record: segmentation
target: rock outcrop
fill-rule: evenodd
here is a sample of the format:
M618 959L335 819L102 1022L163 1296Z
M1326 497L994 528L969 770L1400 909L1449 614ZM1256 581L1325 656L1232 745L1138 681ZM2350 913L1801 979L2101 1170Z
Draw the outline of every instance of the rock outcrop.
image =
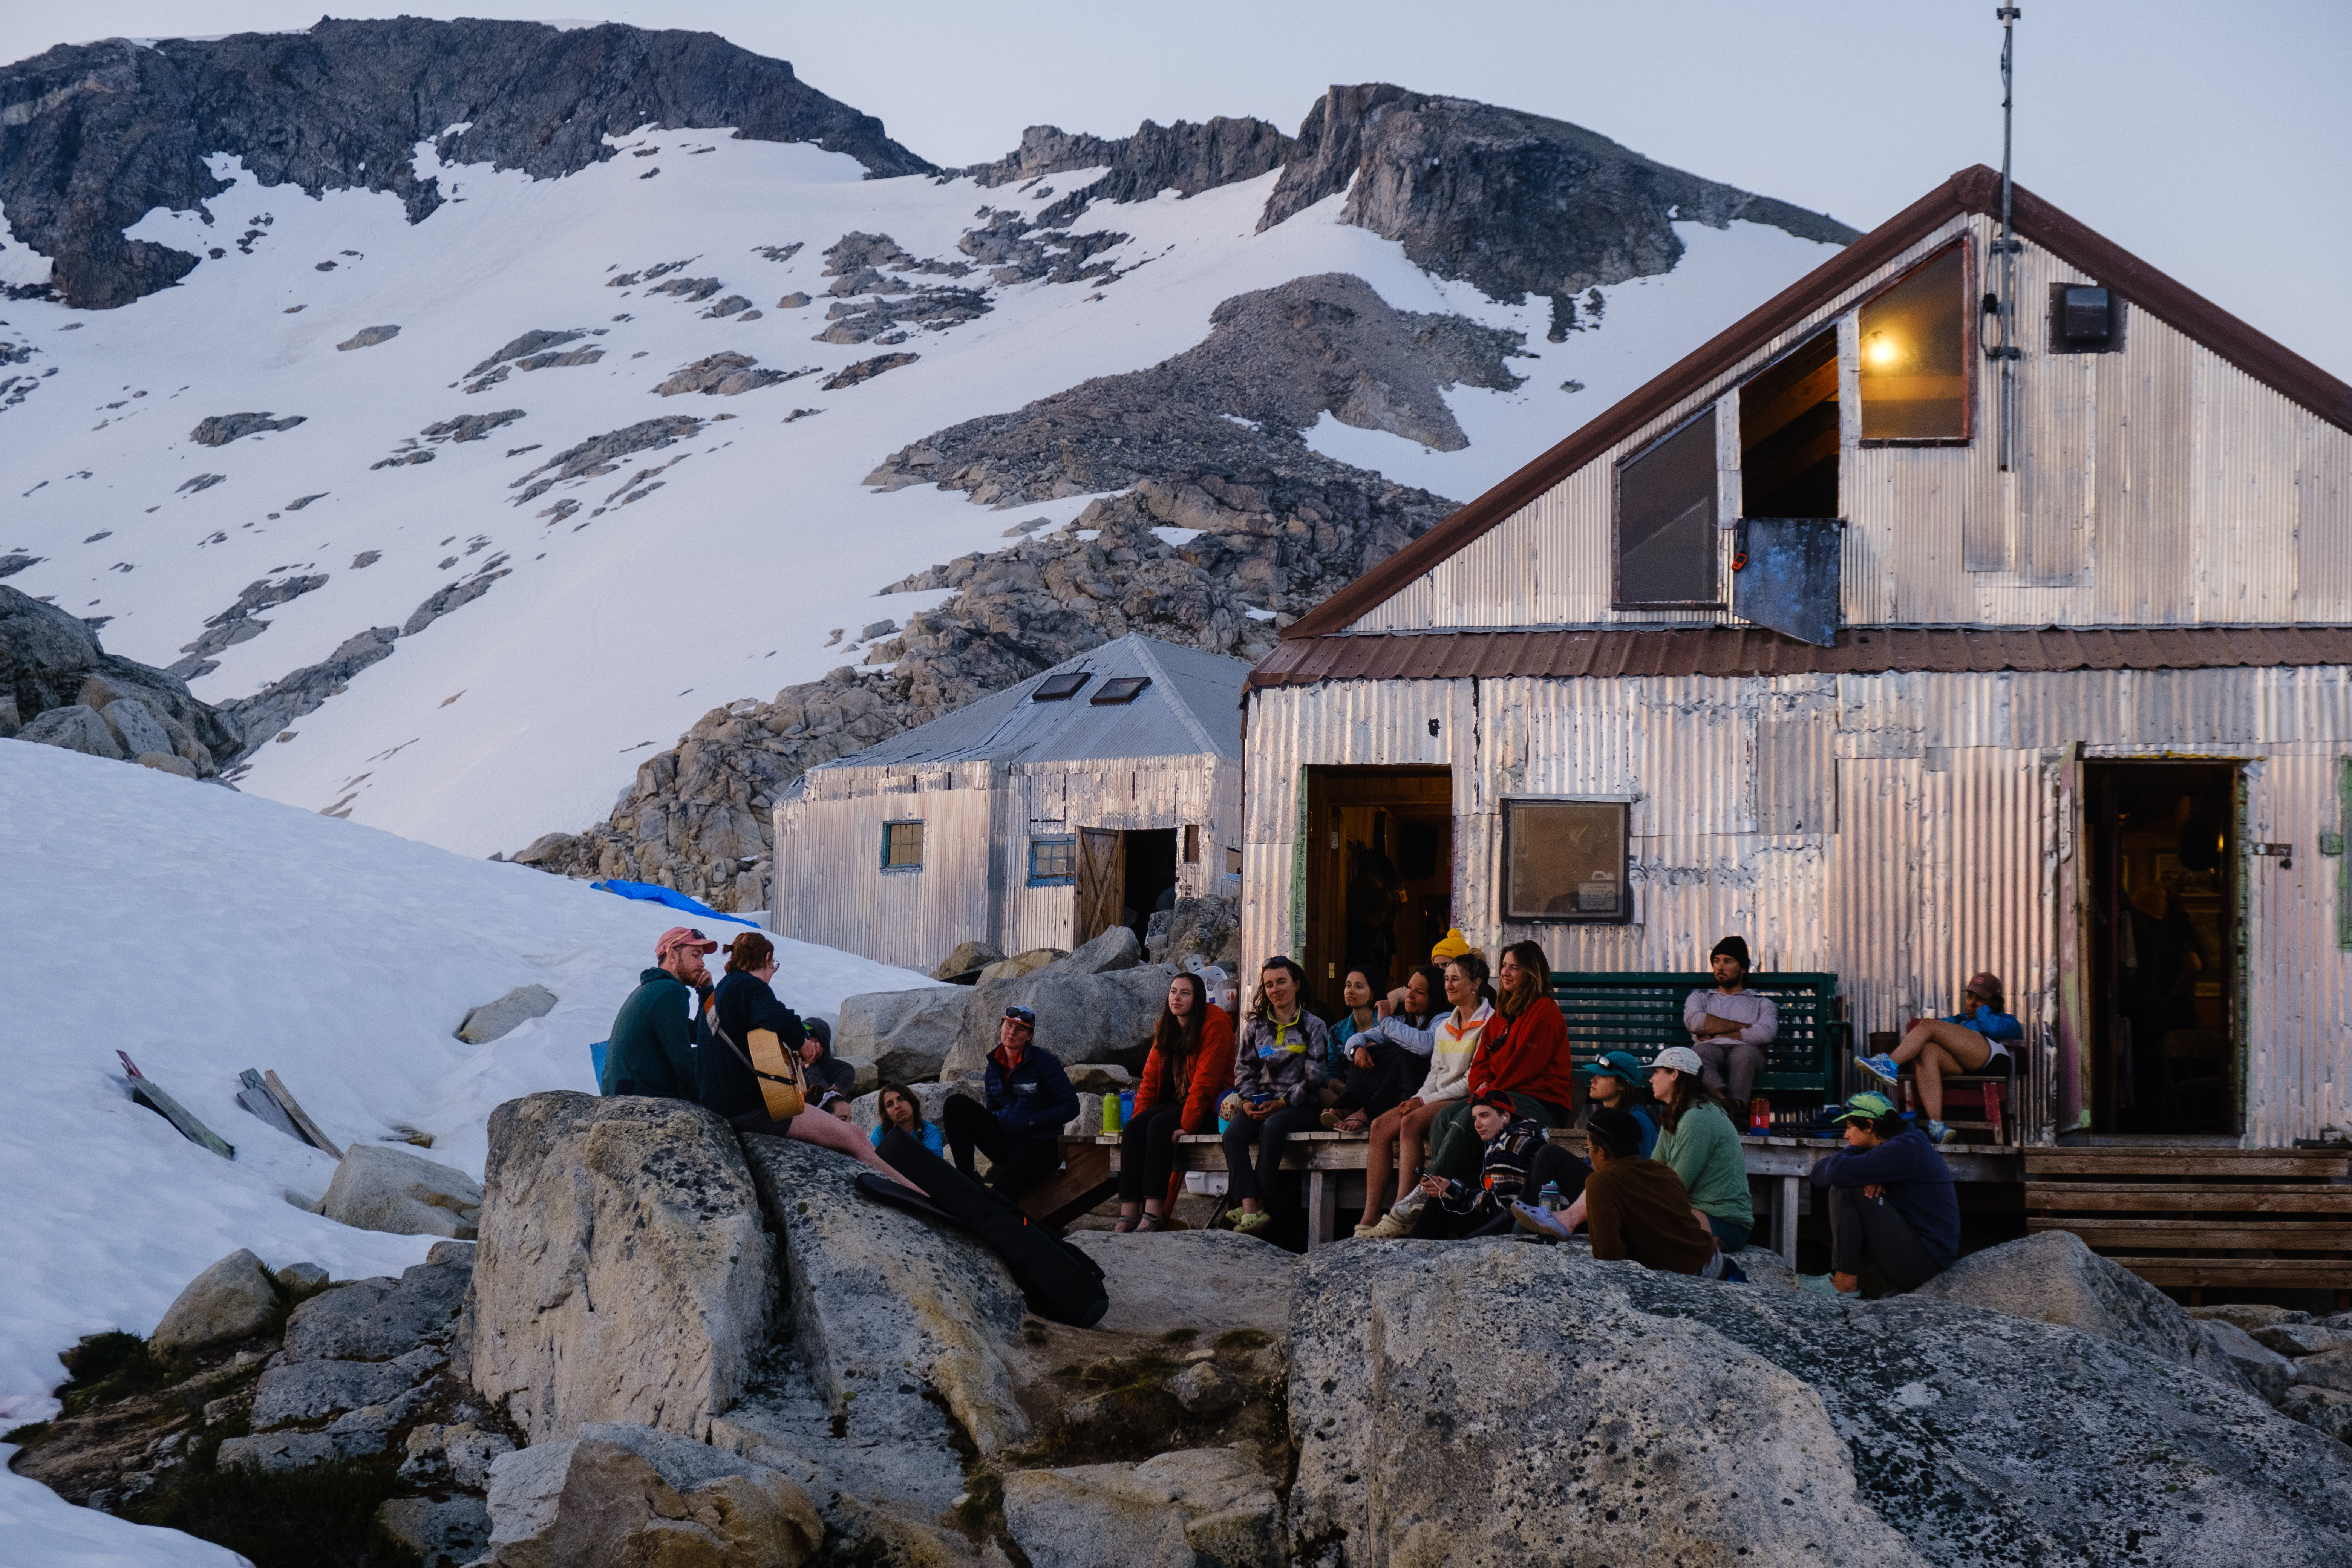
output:
M122 234L156 205L194 211L225 188L204 161L219 153L241 156L263 186L373 190L398 196L415 223L444 200L437 178L416 173L415 144L429 141L442 159L556 178L615 156L611 142L641 126L733 128L742 139L808 142L856 157L876 176L925 172L930 165L885 136L882 124L803 85L786 62L756 56L710 34L617 26L557 28L530 22L326 19L301 32L63 46L0 69L0 101L10 130L0 168L0 199L18 237L55 262L51 287L68 305L116 307L175 281L199 264L197 257Z
M457 1037L472 1044L484 1044L499 1039L524 1022L546 1016L556 1005L559 997L543 986L534 984L517 987L493 1002L470 1009L456 1031Z
M824 1532L814 1507L800 1485L777 1471L703 1444L645 1425L590 1422L570 1438L534 1445L493 1461L488 1502L491 1529L488 1562L498 1568L565 1568L591 1564L702 1565L730 1568L798 1568L814 1554Z
M1693 220L1721 228L1735 218L1770 225L1804 238L1843 246L1859 232L1827 217L1661 165L1582 127L1515 110L1381 84L1332 88L1309 113L1259 221L1261 232L1344 190L1348 196L1339 219L1401 243L1408 258L1432 272L1473 282L1491 297L1517 303L1530 293L1551 298L1554 341L1575 328L1577 296L1597 286L1668 271L1683 250L1671 225Z
M1283 1512L1271 1481L1254 1455L1235 1447L1168 1452L1136 1465L1114 1464L1016 1472L1004 1478L1004 1510L1008 1528L1034 1568L1093 1568L1102 1563L1213 1564L1220 1568L1280 1568L1286 1561L1282 1534Z
M940 986L900 992L861 994L843 999L833 1047L839 1056L871 1060L880 1080L912 1083L937 1078L961 1031L972 992L965 988Z
M158 753L179 757L205 778L244 749L241 734L217 710L194 699L180 676L104 652L93 626L51 605L0 584L0 734L126 762Z
M1554 1560L1570 1541L1583 1562L1943 1564L2053 1561L2198 1564L2335 1561L2352 1550L2352 1450L2273 1412L2257 1397L2118 1341L1916 1295L1851 1303L1594 1263L1568 1248L1496 1244L1344 1246L1317 1251L1302 1267L1289 1388L1299 1457L1287 1519L1294 1563Z
M196 1347L241 1339L257 1333L267 1325L278 1306L278 1295L259 1258L249 1250L239 1249L208 1267L190 1282L167 1310L149 1340L152 1354L167 1359Z
M438 1236L464 1240L475 1237L483 1202L483 1189L463 1172L404 1151L377 1145L353 1144L340 1162L318 1211L325 1216L353 1227L397 1234Z
M973 989L957 1040L939 1071L944 1080L982 1077L987 1054L995 1047L1003 1010L1014 1004L1030 1007L1039 1019L1035 1043L1067 1064L1103 1063L1139 1071L1148 1054L1150 1037L1175 970L1166 965L1137 963L1133 931L1117 926L1106 937L1124 938L1124 945L1089 952L1087 948L1022 974L981 980ZM1106 950L1118 952L1126 961L1119 968L1106 965Z
M626 1421L699 1439L739 1396L770 1331L776 1293L774 1251L736 1134L710 1112L682 1101L553 1092L535 1094L500 1105L491 1117L471 1336L473 1384L488 1400L505 1400L511 1418L534 1444L566 1438L586 1422Z

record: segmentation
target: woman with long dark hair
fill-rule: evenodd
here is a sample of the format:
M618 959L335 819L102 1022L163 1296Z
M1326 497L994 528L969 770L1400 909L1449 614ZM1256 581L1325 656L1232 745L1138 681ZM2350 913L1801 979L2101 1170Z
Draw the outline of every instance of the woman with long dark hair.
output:
M892 1131L903 1131L921 1143L931 1154L946 1157L942 1130L925 1117L919 1100L912 1089L904 1084L886 1081L877 1091L878 1122L869 1135L869 1141L877 1150L884 1138Z
M1367 1203L1355 1234L1360 1237L1395 1239L1411 1234L1413 1212L1420 1206L1421 1190L1413 1182L1420 1173L1423 1142L1442 1110L1465 1097L1469 1068L1484 1035L1496 1019L1487 984L1490 972L1486 958L1474 948L1450 957L1444 964L1444 994L1453 1010L1436 1018L1428 1070L1417 1093L1373 1121L1366 1159ZM1390 1179L1390 1148L1394 1145L1399 1206L1383 1212Z
M1332 1028L1334 1076L1327 1087L1323 1125L1345 1132L1367 1131L1374 1120L1392 1110L1424 1073L1433 1037L1430 1019L1433 1000L1443 994L1443 973L1436 965L1423 965L1409 977L1402 1007L1392 1012L1385 999L1375 1001L1368 972L1352 970L1343 997L1350 1002L1349 1012Z
M745 931L735 937L713 1002L711 1040L697 1050L700 1103L740 1131L789 1137L840 1152L909 1187L916 1186L889 1166L853 1126L816 1107L817 1089L811 1084L800 1113L782 1121L772 1116L762 1089L763 1071L753 1063L764 1057L789 1078L807 1033L800 1017L775 997L770 984L778 966L772 944L762 933Z
M1235 1051L1234 1089L1222 1109L1228 1123L1224 1138L1230 1195L1241 1205L1233 1228L1244 1234L1255 1233L1273 1221L1262 1200L1271 1192L1277 1171L1280 1143L1290 1132L1311 1131L1319 1124L1321 1108L1318 1092L1327 1075L1328 1027L1305 1007L1306 975L1298 964L1286 956L1269 958L1262 968L1261 983Z
M1121 1213L1115 1232L1150 1232L1164 1228L1176 1185L1173 1139L1178 1133L1215 1131L1217 1102L1232 1082L1235 1057L1231 1019L1210 1001L1206 983L1196 973L1180 973L1172 976L1136 1095L1133 1113L1122 1132L1120 1184Z

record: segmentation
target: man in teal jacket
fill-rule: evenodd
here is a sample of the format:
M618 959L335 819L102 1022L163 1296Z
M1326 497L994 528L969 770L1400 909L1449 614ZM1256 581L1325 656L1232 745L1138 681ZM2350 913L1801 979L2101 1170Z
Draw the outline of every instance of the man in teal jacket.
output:
M656 942L656 966L641 972L640 982L616 1014L599 1085L604 1096L632 1095L698 1100L695 1016L698 995L709 994L713 986L702 956L719 946L697 929L675 926Z

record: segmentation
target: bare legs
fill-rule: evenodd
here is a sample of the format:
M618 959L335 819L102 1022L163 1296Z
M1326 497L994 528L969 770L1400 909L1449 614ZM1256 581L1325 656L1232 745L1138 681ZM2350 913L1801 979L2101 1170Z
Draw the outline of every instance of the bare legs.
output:
M1897 1064L1913 1063L1921 1102L1929 1120L1941 1121L1943 1110L1942 1077L1946 1071L1963 1072L1979 1070L1991 1058L1991 1047L1982 1036L1960 1026L1940 1021L1922 1020L1914 1026L1891 1054Z
M845 1122L829 1113L810 1107L783 1127L787 1136L851 1155L859 1162L917 1192L922 1191L880 1158L866 1137L851 1123Z
M1394 1108L1372 1121L1366 1155L1366 1206L1361 1223L1367 1226L1376 1224L1386 1206L1390 1146L1395 1144L1400 1194L1420 1163L1427 1131L1446 1102Z

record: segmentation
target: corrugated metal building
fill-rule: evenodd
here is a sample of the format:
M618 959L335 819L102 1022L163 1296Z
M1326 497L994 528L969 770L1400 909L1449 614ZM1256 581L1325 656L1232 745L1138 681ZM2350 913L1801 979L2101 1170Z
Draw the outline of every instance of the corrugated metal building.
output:
M1444 918L1486 946L1533 936L1565 971L1697 970L1718 935L1744 933L1765 970L1835 972L1858 1036L1952 1007L1967 973L1995 970L2030 1031L2028 1122L2044 1141L2062 1131L2231 1138L2270 1147L2352 1124L2352 943L2341 837L2352 708L2352 390L2033 196L2016 192L2014 415L2003 432L1996 316L1981 301L2000 282L1999 176L1979 167L1952 179L1294 625L1250 679L1243 937L1247 952L1297 952L1318 980L1368 956L1400 955Z
M1039 947L1072 948L1115 924L1141 925L1167 892L1185 898L1235 892L1241 827L1240 706L1245 663L1132 635L1066 661L1014 687L856 754L812 768L775 807L776 894L772 921L778 933L848 950L880 962L929 970L964 940L985 940L1010 952Z

